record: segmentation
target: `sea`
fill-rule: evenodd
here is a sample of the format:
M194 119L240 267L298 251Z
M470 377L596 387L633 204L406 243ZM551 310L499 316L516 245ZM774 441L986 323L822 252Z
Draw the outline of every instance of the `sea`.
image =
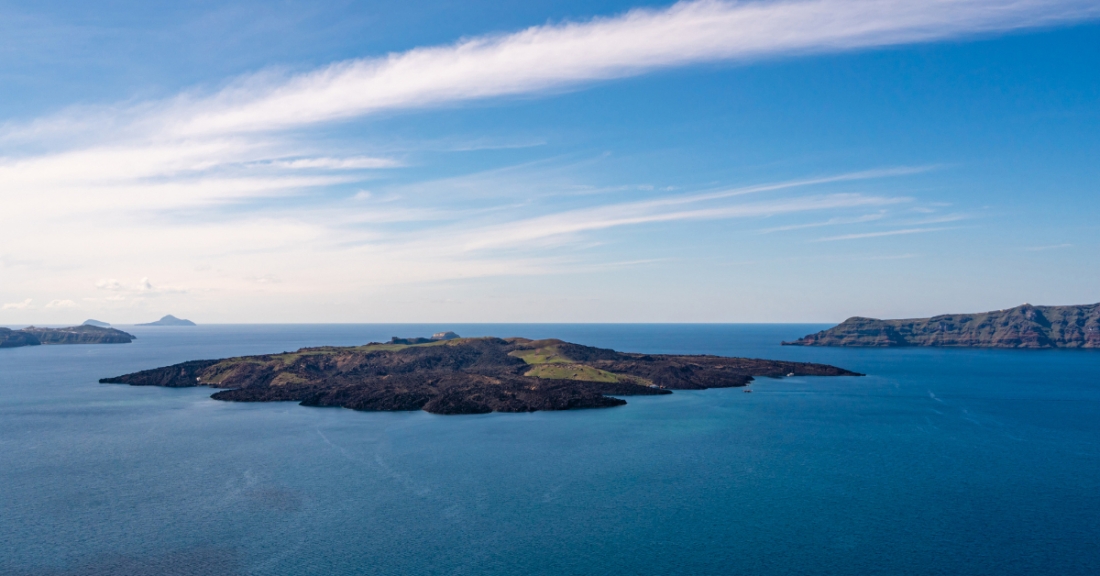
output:
M872 349L780 347L780 343L825 328L818 325L347 324L343 325L214 325L194 327L120 327L139 336L131 345L42 346L0 350L0 573L7 575L692 575L1100 575L1100 350ZM679 391L667 396L628 397L626 406L578 411L446 416L418 412L374 413L282 403L230 403L211 400L208 388L172 389L99 384L97 379L188 360L286 351L316 345L355 345L446 330L469 336L551 337L628 352L729 355L830 363L867 376L758 378L750 388Z

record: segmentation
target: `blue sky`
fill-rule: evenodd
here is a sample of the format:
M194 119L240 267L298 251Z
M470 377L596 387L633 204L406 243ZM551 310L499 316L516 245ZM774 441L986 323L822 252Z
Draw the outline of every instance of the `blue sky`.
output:
M0 2L0 324L79 322L88 317L124 324L172 313L204 322L606 322L830 322L854 315L901 317L1039 304L1095 303L1100 285L1100 5L1080 0L796 1L779 3L473 2L106 2Z

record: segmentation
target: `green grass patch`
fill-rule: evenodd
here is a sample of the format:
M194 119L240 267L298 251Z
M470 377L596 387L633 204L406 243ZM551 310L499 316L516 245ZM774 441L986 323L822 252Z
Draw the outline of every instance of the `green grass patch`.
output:
M580 364L550 363L541 363L533 366L525 375L531 377L546 379L590 381L595 382L620 382L619 377L612 373L589 366Z
M556 347L545 347L529 350L516 350L508 354L522 359L528 364L536 365L549 364L573 364L574 361L560 354Z

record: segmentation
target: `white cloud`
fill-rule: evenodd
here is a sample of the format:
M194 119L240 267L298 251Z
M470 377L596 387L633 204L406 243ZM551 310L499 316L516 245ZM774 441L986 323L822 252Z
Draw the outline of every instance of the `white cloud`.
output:
M32 299L28 298L21 302L11 303L6 303L2 305L2 309L5 310L13 309L18 310L22 310L26 309L30 307L33 301Z
M114 279L104 279L96 282L96 287L101 290L120 291L125 289L118 280Z
M75 302L71 300L67 299L55 299L48 303L46 306L47 309L56 309L71 308L76 306Z
M295 169L319 169L344 170L390 168L399 167L401 163L393 159L358 156L359 157L338 158L322 157L272 161L272 165L280 168Z

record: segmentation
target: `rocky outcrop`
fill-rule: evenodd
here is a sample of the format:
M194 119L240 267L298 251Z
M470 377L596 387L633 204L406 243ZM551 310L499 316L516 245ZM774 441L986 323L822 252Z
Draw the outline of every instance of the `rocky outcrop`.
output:
M88 325L83 325L65 328L43 328L31 326L20 330L12 330L5 328L0 328L0 348L5 348L37 345L74 344L105 344L130 343L135 337L130 334L116 329L99 327Z
M1076 306L1034 306L1026 304L1011 309L975 314L953 314L921 319L886 320L858 317L850 318L836 327L806 336L793 342L784 342L783 345L879 347L923 346L1014 348L1100 348L1100 304Z
M374 343L359 347L308 348L282 354L195 361L99 380L103 383L174 387L203 386L225 389L211 396L219 400L250 402L295 401L306 406L333 406L372 411L421 410L442 414L462 414L612 407L626 403L616 396L668 394L670 390L745 386L756 376L818 375L833 376L858 374L829 365L709 356L684 356L633 354L572 344L557 340L534 341L521 338L458 338L419 344Z

